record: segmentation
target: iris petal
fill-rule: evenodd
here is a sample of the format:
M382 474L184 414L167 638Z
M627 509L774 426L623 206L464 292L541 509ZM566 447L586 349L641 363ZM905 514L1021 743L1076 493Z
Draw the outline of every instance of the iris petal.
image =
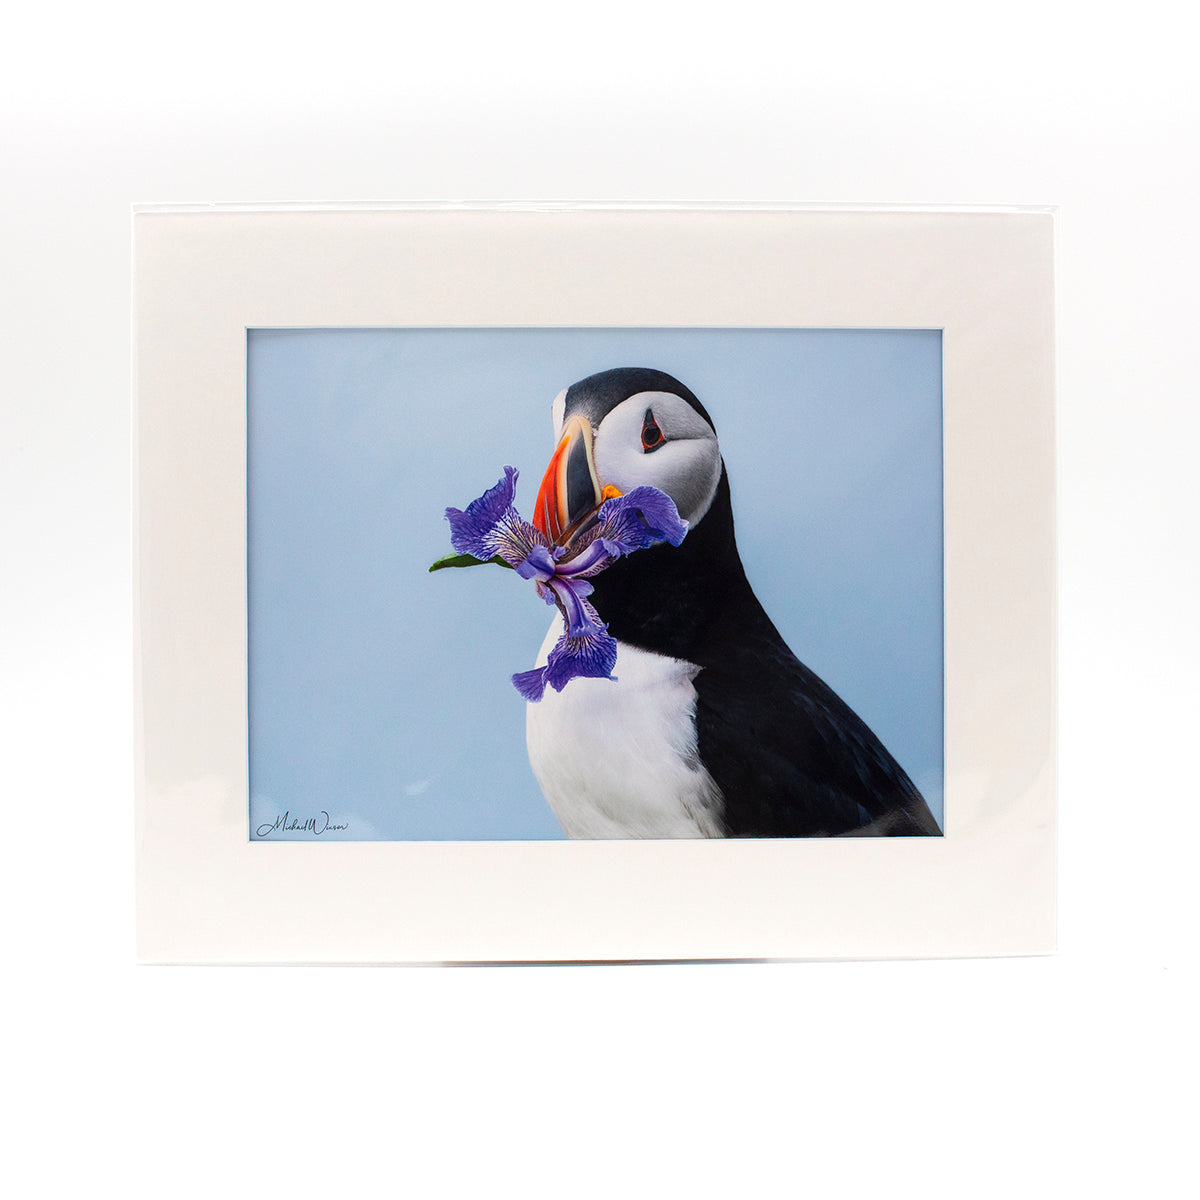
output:
M556 573L563 577L583 577L597 573L609 565L614 558L619 556L620 548L614 554L611 546L602 538L592 538L571 560L558 564Z
M542 667L512 675L512 682L523 698L530 702L539 702L544 694L546 683L547 668Z
M564 617L567 637L580 637L603 631L606 627L595 609L584 597L594 590L586 580L556 578L549 581L547 585L555 594Z
M549 653L546 666L512 675L513 685L527 701L536 702L542 700L547 684L560 692L573 678L597 678L614 679L612 672L617 660L617 644L590 603L575 593L577 588L590 585L573 581L566 588L558 580L552 586L558 596L569 591L580 615L577 634L564 634Z
M510 566L517 567L537 549L546 548L546 539L535 527L524 521L514 509L510 508L496 525L494 537L495 550Z
M444 515L451 526L451 543L456 552L485 560L498 553L495 536L496 527L512 507L518 473L515 468L506 465L504 478L478 498L470 503L465 511L447 507Z
M554 577L556 569L556 563L549 549L541 545L535 545L528 554L515 568L518 574L523 578L546 582Z
M516 567L525 562L536 548L549 545L546 538L519 515L512 504L518 472L515 468L505 466L505 477L480 497L469 504L465 511L447 507L445 515L451 526L451 544L456 551L485 561L499 554L510 566Z
M600 523L596 536L626 554L665 540L676 547L681 543L688 530L688 524L680 517L673 501L664 493L652 487L642 486L605 502L599 513Z
M617 660L617 642L601 625L597 630L581 637L565 637L559 640L548 656L545 679L546 684L560 692L572 678L613 678L612 672Z
M674 502L664 493L652 487L641 487L606 502L599 511L597 525L572 545L573 557L559 564L556 573L560 576L584 578L598 574L623 555L665 541L679 546L688 529L687 522L680 518Z

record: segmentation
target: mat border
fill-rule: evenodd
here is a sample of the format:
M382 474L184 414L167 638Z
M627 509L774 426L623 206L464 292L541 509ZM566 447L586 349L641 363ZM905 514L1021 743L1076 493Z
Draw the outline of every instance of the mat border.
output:
M134 210L136 848L139 958L146 962L496 962L861 958L1048 953L1055 943L1056 650L1053 215L1050 211L526 204L495 206L153 206ZM946 636L946 833L943 838L685 842L343 843L250 842L247 833L245 470L245 358L248 327L569 326L936 328L943 330Z

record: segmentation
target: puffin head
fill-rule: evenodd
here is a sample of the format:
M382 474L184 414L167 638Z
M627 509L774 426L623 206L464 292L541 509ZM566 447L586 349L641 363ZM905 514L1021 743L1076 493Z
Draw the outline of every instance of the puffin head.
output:
M618 368L589 376L558 393L551 408L558 443L539 488L533 523L554 542L565 542L606 499L646 484L667 493L690 528L694 528L710 509L721 479L722 463L715 428L703 405L685 385L666 373L648 368Z

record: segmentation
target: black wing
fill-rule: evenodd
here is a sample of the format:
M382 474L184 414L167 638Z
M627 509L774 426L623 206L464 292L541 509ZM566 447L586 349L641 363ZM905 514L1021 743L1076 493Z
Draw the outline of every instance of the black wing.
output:
M859 716L814 673L795 658L769 621L748 637L744 627L735 644L726 643L718 662L701 670L694 681L697 693L696 725L700 757L724 796L726 830L729 836L784 837L855 835L916 836L942 833L917 788Z
M696 727L700 757L724 795L726 832L731 836L786 837L845 835L939 835L941 831L916 787L862 720L821 679L796 659L755 597L737 553L727 475L723 469L712 507L678 548L660 545L619 560L594 580L593 601L616 640L698 665Z

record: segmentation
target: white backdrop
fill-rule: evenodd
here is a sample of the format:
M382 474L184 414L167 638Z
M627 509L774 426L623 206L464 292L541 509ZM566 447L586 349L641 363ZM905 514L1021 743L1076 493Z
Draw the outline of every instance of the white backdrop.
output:
M121 1195L531 1194L861 1194L898 1186L934 1196L1183 1191L1196 1048L1194 675L1197 665L1195 264L1200 98L1176 4L1151 2L1120 18L1024 0L994 10L955 3L794 8L760 3L684 10L658 3L310 7L216 2L193 8L123 3L10 13L0 51L0 270L5 382L0 408L3 733L6 1090L18 1110L3 1168L18 1194L80 1195L106 1183ZM467 969L152 969L133 966L129 393L129 206L133 201L452 199L731 199L1060 205L1061 663L1061 952L1054 958L1012 961Z

